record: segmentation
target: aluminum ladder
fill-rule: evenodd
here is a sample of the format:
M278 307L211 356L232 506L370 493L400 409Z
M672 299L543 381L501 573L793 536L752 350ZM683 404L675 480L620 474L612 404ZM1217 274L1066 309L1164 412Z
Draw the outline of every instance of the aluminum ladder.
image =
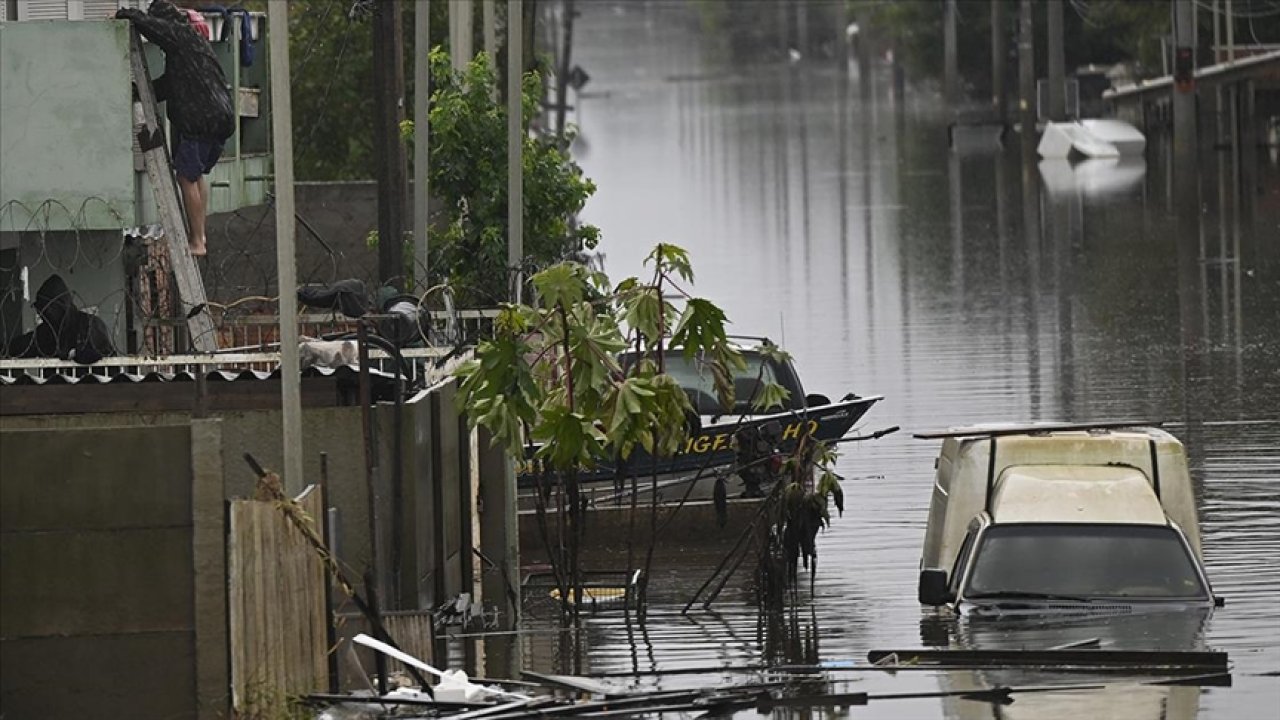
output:
M153 192L159 218L167 242L171 267L176 280L180 306L188 327L191 344L198 353L212 353L218 350L218 337L209 312L202 278L189 249L187 229L178 186L173 172L164 132L159 123L158 106L138 31L130 29L130 58L134 91L132 104L136 137Z

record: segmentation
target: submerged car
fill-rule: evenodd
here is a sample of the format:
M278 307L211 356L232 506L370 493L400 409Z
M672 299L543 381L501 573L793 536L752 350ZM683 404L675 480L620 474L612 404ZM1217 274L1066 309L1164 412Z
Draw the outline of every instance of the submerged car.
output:
M962 615L1011 616L1052 612L1122 613L1137 610L1169 610L1220 605L1205 574L1193 490L1182 443L1160 428L1118 424L1035 425L970 427L915 435L924 439L942 439L920 568L918 598L923 605L950 606Z

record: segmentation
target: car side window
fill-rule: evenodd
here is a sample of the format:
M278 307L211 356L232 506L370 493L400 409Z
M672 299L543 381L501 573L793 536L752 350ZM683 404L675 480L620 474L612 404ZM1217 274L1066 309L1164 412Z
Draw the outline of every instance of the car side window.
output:
M950 594L955 598L960 588L960 582L963 571L967 564L978 530L977 528L971 528L963 541L959 552L948 579Z

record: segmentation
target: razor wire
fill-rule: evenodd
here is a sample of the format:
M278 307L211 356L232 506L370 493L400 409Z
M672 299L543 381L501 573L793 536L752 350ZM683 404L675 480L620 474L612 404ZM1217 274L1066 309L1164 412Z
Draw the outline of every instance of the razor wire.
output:
M167 241L156 226L133 227L104 197L90 197L73 206L54 198L35 203L12 199L0 206L0 356L6 359L43 357L73 360L60 333L67 328L51 326L36 308L40 286L56 275L66 284L57 302L67 301L87 327L99 323L108 343L90 339L89 354L154 357L185 353L188 346L184 307L170 274ZM220 349L278 349L279 330L275 243L261 230L274 213L269 205L241 209L208 218L210 256L198 261ZM306 252L299 251L299 285L327 285L352 277L366 283L366 301L378 291L376 252L365 246L364 238L347 238L346 244L333 242L303 218ZM414 346L453 347L487 333L485 314L463 311L455 306L451 287L439 282L412 302L416 309ZM304 308L298 319L304 338L348 337L356 332L358 320L331 310ZM41 325L55 340L52 353L33 344ZM102 224L116 225L120 228L99 229Z

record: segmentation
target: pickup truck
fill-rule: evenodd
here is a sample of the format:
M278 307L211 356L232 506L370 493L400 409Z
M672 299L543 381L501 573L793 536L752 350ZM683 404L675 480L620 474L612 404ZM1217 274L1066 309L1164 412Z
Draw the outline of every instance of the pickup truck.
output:
M1126 612L1136 610L1171 610L1221 605L1204 571L1194 493L1182 443L1161 428L1119 423L993 425L915 434L920 439L942 439L920 568L918 599L923 605L951 607L961 615L990 616L1068 612Z

